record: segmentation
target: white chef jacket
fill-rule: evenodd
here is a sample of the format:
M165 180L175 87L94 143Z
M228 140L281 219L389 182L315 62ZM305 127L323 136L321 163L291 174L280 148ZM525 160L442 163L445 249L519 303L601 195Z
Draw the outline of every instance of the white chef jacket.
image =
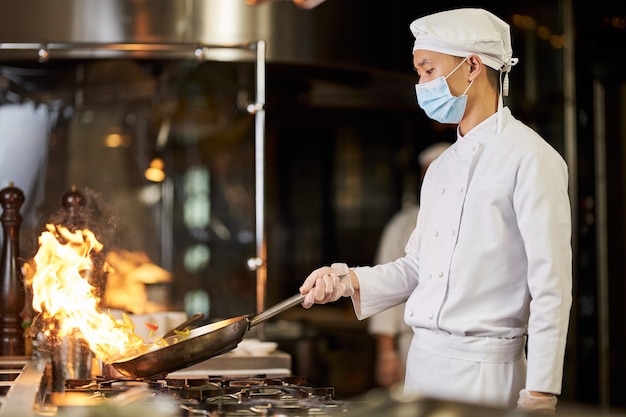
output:
M433 385L440 384L442 388L454 383L454 360L488 363L515 363L515 373L526 373L525 387L529 390L560 393L561 389L565 346L571 305L572 256L571 251L571 219L567 167L562 157L536 133L512 116L506 106L503 111L503 132L496 134L496 113L463 136L458 135L457 141L432 163L426 173L421 190L421 205L416 227L406 247L406 255L396 261L371 267L354 267L361 289L352 297L357 318L363 319L407 300L404 319L414 330L413 342L408 356L409 366L420 366L411 360L415 350L420 347L450 361L451 367L430 376ZM498 378L486 382L485 390L504 391ZM527 334L527 369L519 369L519 359L523 352ZM502 404L510 404L517 392L503 393ZM407 369L406 386L412 385L411 374L420 371ZM509 390L520 391L514 383ZM468 400L459 394L457 400Z

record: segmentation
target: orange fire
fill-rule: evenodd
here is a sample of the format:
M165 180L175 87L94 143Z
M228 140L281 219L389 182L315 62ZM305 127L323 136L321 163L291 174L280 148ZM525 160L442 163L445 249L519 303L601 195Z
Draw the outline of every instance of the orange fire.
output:
M89 229L71 231L63 226L48 224L45 231L39 236L39 250L29 263L24 264L24 275L27 282L32 286L33 308L40 313L40 319L47 323L57 323L45 329L44 333L58 332L55 336L61 338L74 332L78 329L97 358L106 363L145 352L147 348L142 338L135 334L133 323L125 313L121 319L116 319L108 312L100 312L98 308L99 298L96 294L96 288L88 282L94 268L90 254L102 251L103 246Z

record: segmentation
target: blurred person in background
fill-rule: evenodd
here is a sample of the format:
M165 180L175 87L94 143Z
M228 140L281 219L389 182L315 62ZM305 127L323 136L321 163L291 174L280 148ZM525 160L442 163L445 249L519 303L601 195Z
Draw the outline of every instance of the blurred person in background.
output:
M389 388L396 384L403 382L407 354L413 334L412 329L405 323L403 319L405 304L403 303L370 317L368 324L368 331L375 338L376 350L375 380L378 385L385 388ZM409 200L403 202L403 208L394 215L384 228L374 261L376 265L393 261L405 255L405 247L416 224L419 207L418 202ZM427 167L451 144L447 142L438 142L429 146L418 154L418 160L420 171L420 181L425 174Z

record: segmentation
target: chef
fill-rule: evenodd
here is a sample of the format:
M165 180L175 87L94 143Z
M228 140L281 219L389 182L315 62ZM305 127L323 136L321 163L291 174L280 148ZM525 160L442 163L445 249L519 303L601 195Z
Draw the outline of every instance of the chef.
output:
M457 141L428 167L421 190L421 207L415 228L405 248L406 255L392 262L369 267L349 268L341 262L312 271L301 287L304 308L350 296L358 319L363 319L406 301L404 319L414 332L407 360L404 392L444 399L529 410L554 411L561 391L565 348L572 297L571 213L568 192L568 170L562 156L533 130L514 117L501 98L508 93L508 73L518 60L512 54L509 24L484 9L455 9L421 17L409 26L414 36L413 63L419 78L416 90L418 104L432 120L457 126Z

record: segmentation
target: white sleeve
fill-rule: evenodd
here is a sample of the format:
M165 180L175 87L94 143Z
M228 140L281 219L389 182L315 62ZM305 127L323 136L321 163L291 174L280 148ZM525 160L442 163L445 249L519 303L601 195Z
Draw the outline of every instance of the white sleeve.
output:
M362 320L406 301L417 285L418 273L417 259L412 254L408 254L392 262L371 267L358 267L352 268L359 281L360 290L352 296L355 313L358 319Z
M561 386L564 355L572 297L571 213L568 192L567 168L564 162L556 157L556 152L544 151L522 160L514 195L514 207L518 217L518 225L523 238L528 261L527 279L531 297L528 330L528 368L526 389L531 390L558 393Z

